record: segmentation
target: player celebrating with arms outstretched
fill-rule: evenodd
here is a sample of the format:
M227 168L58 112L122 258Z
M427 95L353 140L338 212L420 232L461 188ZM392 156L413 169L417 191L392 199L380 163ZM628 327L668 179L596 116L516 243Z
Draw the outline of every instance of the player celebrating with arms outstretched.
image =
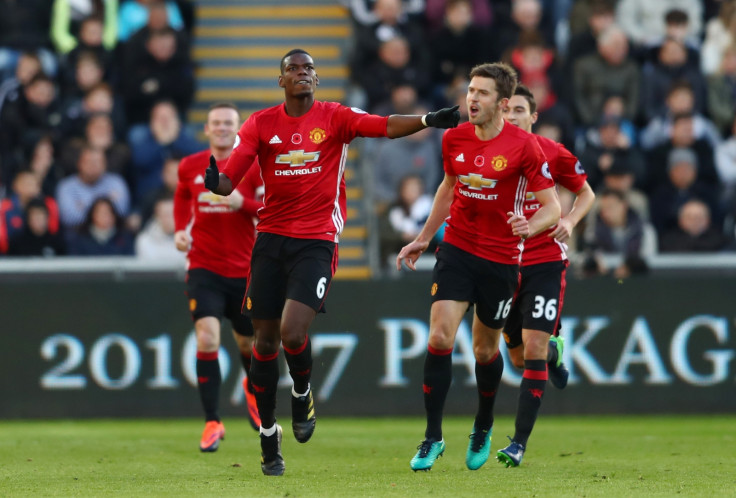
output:
M212 162L205 178L207 188L220 195L228 195L258 156L265 187L264 207L259 213L258 234L254 248L246 306L255 327L255 342L250 376L253 383L261 422L261 469L265 475L283 475L285 467L281 451L281 429L275 418L276 392L279 375L277 357L282 343L293 384L291 401L292 409L292 430L298 442L307 442L312 435L316 421L311 387L312 357L308 329L317 312L321 310L337 264L337 244L345 221L346 207L344 171L349 143L356 137L403 137L429 126L444 128L456 126L459 120L458 108L444 109L422 116L393 115L386 117L376 116L335 103L317 101L313 96L319 81L312 57L305 50L293 49L282 58L278 83L285 93L285 103L254 113L244 124L238 134L238 142L222 174Z
M504 121L503 112L517 84L516 72L505 63L480 64L472 69L466 98L470 121L444 133L442 148L445 177L437 191L429 218L417 238L401 250L396 261L399 270L404 259L411 270L443 222L447 220L444 238L437 251L431 290L432 300L428 349L425 357L423 390L426 415L425 438L410 463L412 470L429 470L445 448L442 432L442 415L452 376L452 352L457 330L469 305L476 304L472 332L479 405L466 456L466 465L474 471L488 460L495 398L503 369L503 361L498 350L500 336L517 284L520 253L525 240L559 221L560 207L544 156L534 136ZM542 207L528 220L521 209L528 191L533 192Z

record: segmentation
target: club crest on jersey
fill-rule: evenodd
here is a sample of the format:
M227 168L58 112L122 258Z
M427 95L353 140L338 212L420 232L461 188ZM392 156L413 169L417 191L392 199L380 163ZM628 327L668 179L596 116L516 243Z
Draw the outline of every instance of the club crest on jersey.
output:
M319 144L323 142L326 138L326 131L320 128L316 128L309 132L309 139L315 144Z
M301 134L297 133L294 133L291 138L291 142L296 145L297 145L301 144L302 140L302 138Z
M474 161L474 165L477 167L482 167L484 164L484 157L481 155L479 155L475 157Z
M252 301L250 297L247 297L246 302L246 308L247 310L251 310L252 308Z
M197 307L197 303L196 299L190 299L189 302L189 307L191 312L193 312L195 311Z
M438 285L437 283L433 283L431 289L431 294L432 296L436 295L438 289Z
M467 175L459 175L458 178L461 183L467 187L472 190L481 190L485 188L495 188L498 180L488 179L484 178L481 174L471 173Z
M499 172L503 170L508 166L508 162L506 158L502 155L499 155L492 158L492 166L495 171L499 171Z
M320 151L312 152L306 152L303 150L293 150L286 154L281 154L277 156L275 162L279 164L288 164L292 167L306 166L306 163L310 162L314 162L318 160L320 155Z

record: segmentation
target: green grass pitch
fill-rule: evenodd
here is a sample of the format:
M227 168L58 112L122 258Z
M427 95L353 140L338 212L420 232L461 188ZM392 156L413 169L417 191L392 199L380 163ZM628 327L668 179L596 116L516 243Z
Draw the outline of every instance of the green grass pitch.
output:
M491 459L478 472L465 469L464 458L472 421L471 417L447 417L443 428L447 449L431 471L414 473L408 465L423 434L423 420L416 418L318 418L316 433L308 444L298 444L293 438L288 418L281 421L284 427L283 451L287 473L281 478L261 475L258 437L244 419L225 419L227 435L216 454L199 453L198 440L203 424L199 419L38 421L0 421L0 497L53 496L289 496L423 496L485 496L493 494L506 497L554 496L736 496L736 416L613 416L557 417L541 416L521 467L507 469L495 461L495 452L507 444L506 434L513 434L513 419L497 417L494 428Z

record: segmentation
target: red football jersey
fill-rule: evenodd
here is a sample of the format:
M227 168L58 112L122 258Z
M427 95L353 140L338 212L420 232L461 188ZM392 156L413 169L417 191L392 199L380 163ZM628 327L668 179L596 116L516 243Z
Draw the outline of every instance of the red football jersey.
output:
M204 187L204 173L209 164L210 151L206 150L186 157L181 160L178 173L179 177L174 202L175 226L177 231L185 229L191 223L191 245L188 255L188 269L203 268L228 278L245 278L249 275L251 255L255 237L255 226L257 211L262 206L260 169L256 164L237 186L237 190L244 196L243 206L237 211L232 210L225 197L214 194ZM217 167L223 167L227 160L220 160Z
M485 142L476 137L474 124L465 123L445 133L443 139L443 161L446 174L458 178L444 236L444 240L466 251L486 259L503 264L518 263L523 241L512 233L508 220L507 212L522 213L522 206L527 190L534 192L553 187L544 155L533 135L504 121L504 126L499 135Z
M587 176L578 159L562 145L548 138L535 135L539 144L547 159L549 170L555 183L562 186L574 193L579 191L584 185L587 180ZM567 245L548 236L553 231L554 227L526 240L522 260L524 266L567 259ZM536 199L533 192L528 192L524 204L524 213L527 218L531 217L541 206Z
M374 137L386 137L388 117L370 115L359 109L349 108L337 103L315 101L311 109L303 116L296 118L288 115L283 104L256 112L241 127L234 151L222 172L236 185L257 155L259 161L265 188L264 207L259 213L258 231L298 238L326 240L338 242L345 222L346 207L344 173L349 143L357 136Z

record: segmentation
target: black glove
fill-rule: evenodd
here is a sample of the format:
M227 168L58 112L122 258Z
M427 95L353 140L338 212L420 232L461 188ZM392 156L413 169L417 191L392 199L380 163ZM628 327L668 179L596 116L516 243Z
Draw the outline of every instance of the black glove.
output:
M219 172L216 160L211 154L210 159L210 164L205 173L204 184L208 190L213 191L218 187L219 183Z
M460 118L459 106L457 105L451 108L444 108L434 112L430 112L424 116L423 122L429 127L442 128L453 128L457 126Z

